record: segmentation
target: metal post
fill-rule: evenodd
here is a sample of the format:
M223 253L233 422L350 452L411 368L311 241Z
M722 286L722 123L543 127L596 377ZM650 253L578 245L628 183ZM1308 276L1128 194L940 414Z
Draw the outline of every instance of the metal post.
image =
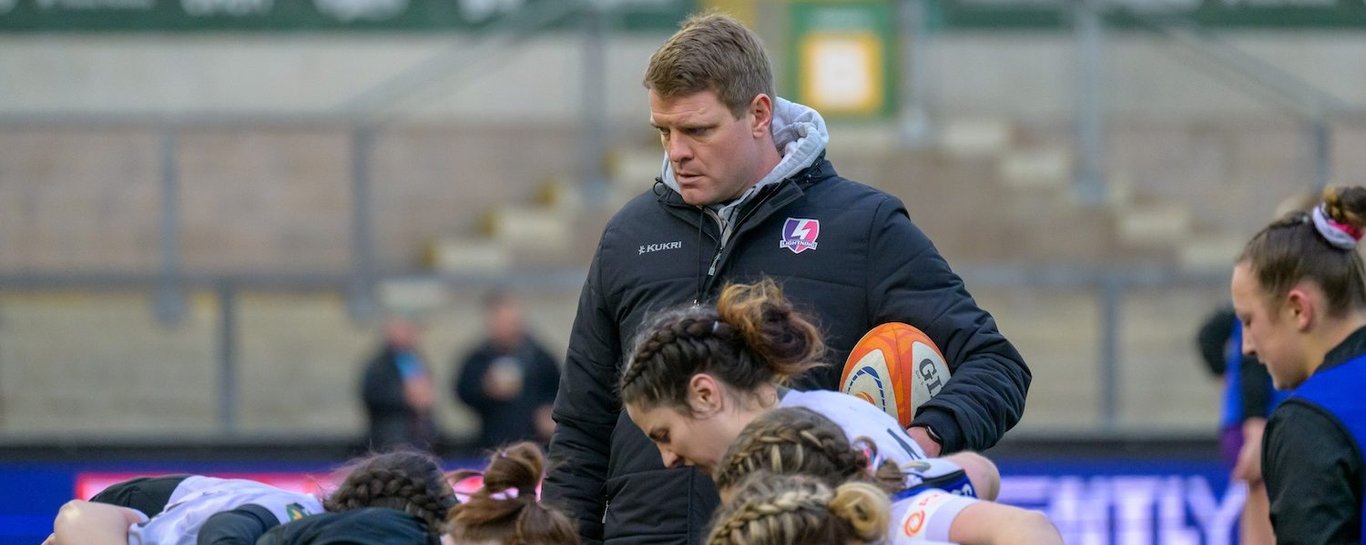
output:
M581 73L581 110L586 134L581 140L580 174L585 204L603 203L607 197L606 177L603 166L608 138L607 118L606 57L607 7L601 5L600 0L584 0L582 15L583 21L583 69Z
M161 259L161 276L154 297L154 316L163 323L177 323L184 317L186 302L181 283L181 263L179 249L180 222L179 199L178 139L176 129L166 128L162 135L160 150L162 198L160 243Z
M1331 129L1326 120L1320 117L1314 120L1310 127L1315 165L1315 190L1320 193L1329 183L1331 176Z
M1117 426L1120 403L1119 376L1119 341L1121 326L1121 307L1124 295L1124 287L1120 281L1115 279L1106 279L1101 286L1101 314L1100 373L1102 429L1106 431L1113 431Z
M1096 205L1105 203L1109 197L1105 174L1105 134L1101 101L1102 59L1102 50L1104 43L1104 24L1101 4L1096 0L1072 0L1077 50L1077 72L1075 128L1078 157L1075 189L1081 202Z
M901 90L900 134L903 146L914 147L930 142L933 130L929 117L928 98L930 83L928 60L929 29L925 0L902 0L899 12L903 32L902 47L902 82L899 86Z
M218 285L219 321L218 350L219 372L219 407L218 411L220 430L230 435L236 431L236 417L238 405L238 380L236 354L237 338L236 288L226 282Z
M352 138L351 191L352 203L351 226L351 279L348 296L348 308L351 318L358 321L368 319L375 310L373 289L374 279L374 239L372 217L370 166L370 158L375 142L375 129L371 126L361 126L356 128Z

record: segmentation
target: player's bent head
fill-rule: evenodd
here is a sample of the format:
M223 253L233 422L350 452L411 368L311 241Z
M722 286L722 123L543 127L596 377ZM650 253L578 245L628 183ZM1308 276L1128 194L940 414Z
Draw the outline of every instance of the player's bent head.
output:
M748 475L757 471L766 471L776 474L802 474L822 480L827 486L836 487L849 480L865 481L877 485L887 493L899 492L904 486L905 477L893 461L882 463L874 476L869 457L876 457L876 447L871 441L860 440L854 445L847 438L843 430L832 420L808 408L791 407L775 409L757 418L746 426L728 450L712 476L723 497L733 495L735 487Z
M752 404L757 391L764 386L783 383L795 376L820 365L817 360L824 354L824 345L818 328L783 297L781 288L770 278L751 284L729 284L724 288L715 306L690 305L669 310L653 318L640 330L618 384L622 404L648 410L661 406L691 412L695 409L689 400L694 376L707 373L726 388L741 404Z
M818 479L802 475L775 475L762 470L749 476L740 483L733 499L716 512L706 541L707 545L794 545L863 544L877 542L885 535L890 514L890 503L886 493L868 483L850 482L833 488Z

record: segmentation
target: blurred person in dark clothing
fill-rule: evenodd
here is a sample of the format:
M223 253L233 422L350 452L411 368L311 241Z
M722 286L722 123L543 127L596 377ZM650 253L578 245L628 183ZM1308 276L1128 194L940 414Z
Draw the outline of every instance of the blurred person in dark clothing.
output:
M395 317L390 319L386 325L383 345L365 367L362 383L362 396L369 421L369 448L382 451L404 446L430 451L436 439L433 411L434 392L428 367L417 348L419 333L418 326L409 320Z
M1275 391L1267 368L1254 355L1242 354L1243 327L1231 305L1218 308L1203 324L1198 333L1197 342L1203 360L1209 371L1224 381L1220 426L1221 458L1231 470L1233 478L1246 484L1248 488L1247 496L1239 523L1239 543L1246 545L1268 545L1276 543L1269 515L1270 506L1261 469L1261 447L1266 421L1271 413L1290 393Z
M526 330L520 304L512 294L504 291L493 291L485 299L486 339L464 357L461 369L453 385L456 396L481 416L481 429L478 442L479 448L495 448L501 445L522 440L548 441L554 425L550 413L557 391L560 374L557 362L548 353Z

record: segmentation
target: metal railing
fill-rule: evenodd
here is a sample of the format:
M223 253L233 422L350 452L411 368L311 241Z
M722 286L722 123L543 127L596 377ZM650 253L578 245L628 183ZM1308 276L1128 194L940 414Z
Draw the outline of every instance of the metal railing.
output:
M27 274L0 274L0 294L58 292L112 293L141 292L154 296L168 282L187 292L213 294L214 308L212 344L215 392L204 392L214 398L217 432L226 436L241 435L236 416L242 413L242 346L245 342L239 310L241 293L279 292L284 294L317 293L346 294L355 281L348 276L322 273L277 274L179 274L169 278L162 274L85 274L35 273ZM1130 294L1142 289L1185 287L1216 293L1226 292L1227 275L1222 273L1185 273L1162 268L1128 269L1025 266L971 266L958 269L971 289L1022 292L1060 290L1091 294L1099 307L1097 354L1092 355L1098 366L1097 383L1076 387L1096 392L1097 406L1081 410L1099 415L1099 428L1078 431L1116 435L1136 424L1123 422L1120 408L1126 403L1126 387L1121 383L1119 361L1123 358L1124 310ZM585 272L578 269L559 269L491 275L437 276L431 275L393 275L395 279L441 283L457 290L479 292L492 287L511 287L529 291L560 293L572 299L581 284Z

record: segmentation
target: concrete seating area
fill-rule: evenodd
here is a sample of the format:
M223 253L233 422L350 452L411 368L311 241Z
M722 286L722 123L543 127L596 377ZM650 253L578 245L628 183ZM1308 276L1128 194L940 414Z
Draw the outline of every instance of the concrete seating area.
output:
M1075 200L1069 128L978 119L946 122L939 144L907 150L894 145L887 129L834 126L830 156L841 174L899 195L914 220L956 267L1161 267L1221 272L1281 198L1310 185L1303 143L1295 127L1119 124L1109 141L1111 199L1092 205ZM576 181L578 149L571 128L397 127L378 134L368 164L377 266L382 271L415 271L437 279L531 271L583 271L606 219L627 199L649 188L662 156L647 138L624 141L607 160L611 176L601 203L589 203ZM0 438L81 434L218 433L217 302L210 294L192 294L186 319L170 326L155 321L148 292L7 291L0 285ZM185 270L205 273L259 271L347 274L350 258L352 135L343 129L187 131L179 135L180 252ZM99 131L0 129L0 199L10 203L0 221L0 272L156 272L160 262L161 135L149 129L115 128ZM270 434L300 430L337 435L361 433L356 376L375 339L374 325L350 321L342 293L247 292L239 299L241 387L236 432ZM1204 432L1214 429L1218 386L1199 366L1192 338L1200 319L1228 296L1223 285L1136 289L1123 294L1114 429ZM1031 363L1036 378L1021 433L1094 430L1106 425L1100 365L1102 296L1095 287L969 286ZM442 426L452 434L469 433L472 423L447 390L453 358L479 335L479 289L455 282L425 309L428 354L441 387ZM559 354L565 346L577 299L577 286L544 286L525 293L535 328ZM1366 170L1361 160L1340 152L1337 167L1345 176ZM1366 129L1343 128L1340 146L1366 140Z

